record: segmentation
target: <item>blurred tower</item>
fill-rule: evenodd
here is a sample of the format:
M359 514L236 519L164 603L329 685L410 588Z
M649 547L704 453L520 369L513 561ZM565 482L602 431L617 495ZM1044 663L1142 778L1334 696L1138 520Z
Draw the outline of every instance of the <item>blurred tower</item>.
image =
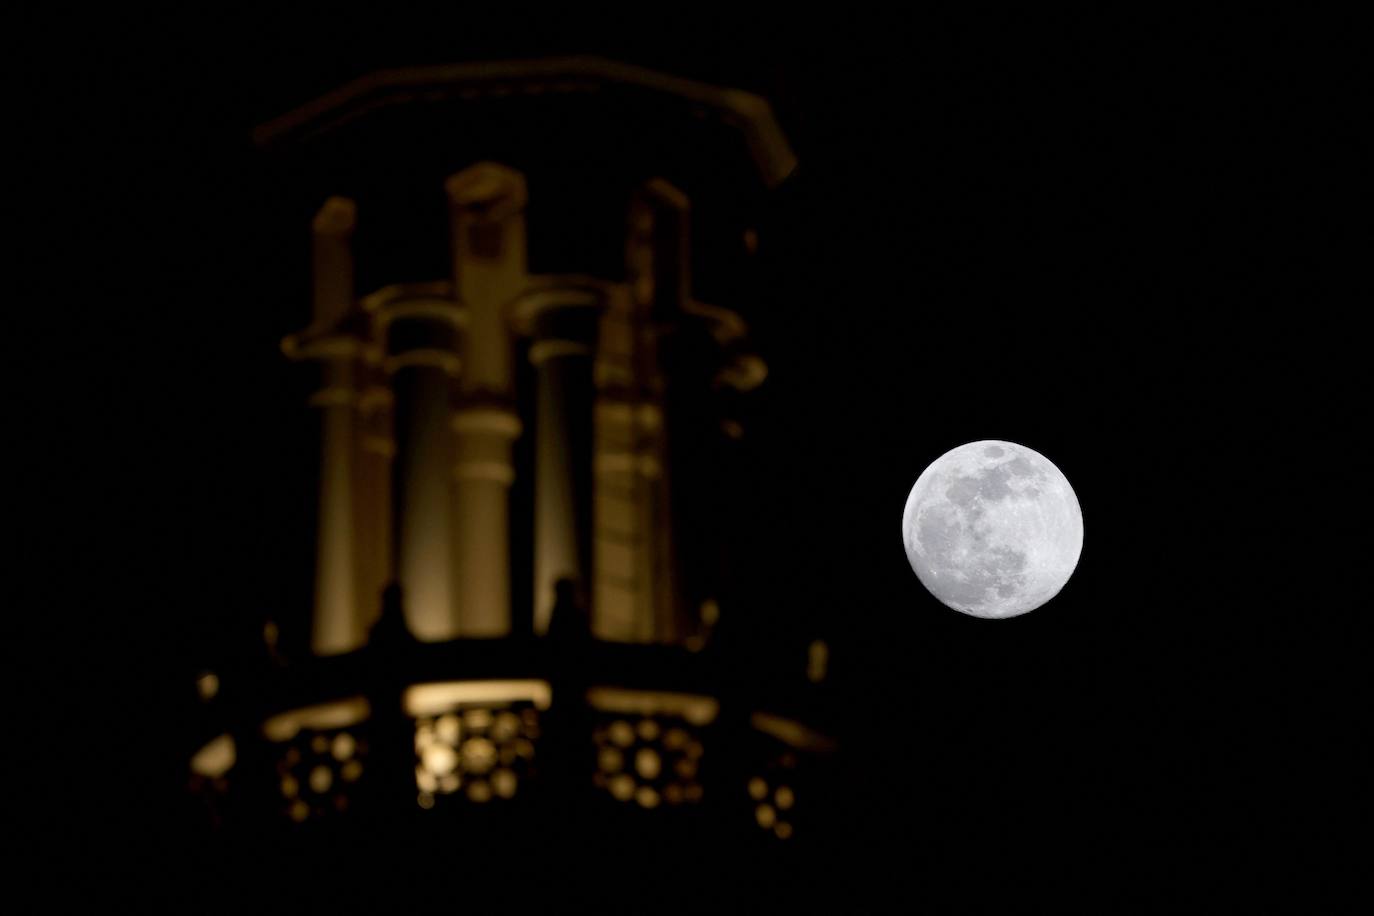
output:
M763 382L765 364L749 347L741 280L752 268L744 241L768 194L796 165L767 105L755 97L592 58L397 70L368 77L262 128L258 140L280 153L291 192L319 207L313 223L314 313L308 328L283 340L286 355L322 366L319 516L311 657L228 693L237 705L192 766L215 787L241 766L259 817L312 821L415 799L415 812L500 804L555 791L637 809L705 810L728 830L760 830L779 841L792 836L808 776L801 760L823 757L834 743L786 706L824 676L824 663L798 652L790 670L800 691L744 694L729 686L704 640L727 600L717 532L746 522L747 510L719 496L740 424L722 407ZM693 259L691 187L711 201L712 257ZM533 836L548 828L546 808L523 808ZM566 622L581 615L590 622L591 641ZM726 301L703 303L703 287Z

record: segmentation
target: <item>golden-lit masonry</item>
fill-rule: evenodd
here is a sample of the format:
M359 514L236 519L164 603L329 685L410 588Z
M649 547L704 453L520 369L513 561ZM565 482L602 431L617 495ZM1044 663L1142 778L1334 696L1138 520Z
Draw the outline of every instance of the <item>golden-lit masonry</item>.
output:
M763 362L740 345L748 331L738 313L696 300L690 283L688 199L662 179L645 182L629 203L624 280L531 274L527 264L525 175L506 165L480 161L452 173L435 188L449 200L451 271L447 279L392 285L364 295L356 289L352 239L364 212L348 197L325 199L313 223L314 312L310 326L282 342L287 356L320 363L322 384L310 401L320 411L322 429L313 649L324 656L361 647L379 611L381 589L394 578L404 589L408 628L423 641L506 636L512 629L509 492L515 480L511 445L521 435L534 435L533 631L542 635L550 626L556 581L568 577L588 585L593 630L600 638L625 642L681 642L695 627L675 577L670 467L665 453L664 379L648 314L676 314L700 323L730 356L719 368L717 384L747 391L767 374ZM585 87L620 88L683 104L698 117L711 111L742 134L759 173L770 187L791 174L797 162L767 103L757 97L598 58L563 58L388 70L354 82L259 129L258 141L268 147L329 130L357 106L369 109L417 91L473 97ZM569 401L590 369L594 378L592 493L588 494L571 449L579 431ZM521 340L536 373L534 428L527 430L515 411L515 357ZM589 547L577 533L593 530Z
M451 833L455 844L487 841L464 820L477 807L528 821L536 835L568 797L658 822L697 817L780 839L809 833L814 784L795 777L798 762L830 752L835 743L799 719L828 676L830 647L820 640L788 642L791 684L776 697L721 676L731 622L751 612L733 590L723 537L746 514L730 477L740 467L741 401L768 377L742 316L758 266L760 202L694 213L687 194L761 194L786 178L797 164L766 103L753 96L586 57L389 71L360 81L261 129L260 141L306 149L306 186L291 204L310 213L310 321L280 344L287 358L310 366L317 382L306 401L319 430L317 530L308 652L297 650L288 608L263 630L269 660L247 674L219 661L195 680L197 707L209 720L187 749L193 787L236 803L262 787L247 816L305 825L390 812ZM610 99L602 115L637 105L657 117L668 103L688 134L714 116L710 141L745 166L729 182L635 152L614 178L549 169L549 149L519 155L520 144L472 142L459 111L479 96L499 108L532 99L554 108L573 95L610 89L639 93ZM387 165L354 155L357 125L391 107L415 109L378 129ZM569 228L600 232L594 255L548 259L567 272L540 272L540 262ZM406 117L441 142L393 187L388 169L411 167ZM692 239L710 227L699 253L720 275L694 270ZM547 133L526 127L529 146L547 145ZM587 131L586 143L607 145L611 132ZM717 235L740 249L720 256ZM482 158L514 147L509 162ZM394 250L423 251L413 262Z
M551 691L548 682L536 680L494 680L490 681L459 681L418 684L407 689L404 698L404 709L409 716L435 715L466 704L500 705L523 701L531 703L538 709L547 709L551 700Z
M663 691L632 690L606 687L596 687L587 692L587 701L593 708L605 711L646 716L667 715L679 717L694 725L703 726L711 723L719 713L719 702L712 697Z
M509 491L516 478L511 445L525 430L515 408L513 353L522 338L535 371L533 629L539 635L549 628L558 580L591 582L591 628L599 638L623 642L683 642L697 626L678 581L665 421L665 382L651 310L698 320L732 355L721 365L717 384L747 390L763 381L762 362L739 347L747 331L738 314L693 300L689 283L688 202L681 192L659 179L647 183L630 200L624 283L582 276L530 275L526 265L525 179L518 171L493 163L479 163L456 172L445 182L452 227L452 280L392 286L355 298L350 240L358 216L352 200L328 198L314 221L315 311L310 327L282 342L287 356L321 362L324 384L310 400L323 414L313 648L323 656L358 649L377 616L382 586L394 576L404 590L408 629L423 641L506 636L512 631ZM593 381L591 493L586 493L573 451L579 421L569 407L585 377ZM702 616L719 617L718 604L707 600ZM590 555L578 535L591 530Z
M370 708L366 699L360 696L288 711L274 716L264 722L262 728L264 734L272 741L282 742L290 740L303 729L319 731L346 727L365 720L370 715Z

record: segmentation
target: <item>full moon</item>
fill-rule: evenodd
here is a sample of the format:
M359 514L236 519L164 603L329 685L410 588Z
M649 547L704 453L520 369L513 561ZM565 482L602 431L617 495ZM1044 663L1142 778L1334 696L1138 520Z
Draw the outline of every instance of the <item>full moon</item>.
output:
M1063 588L1076 568L1083 542L1083 520L1077 497L1066 478L1052 462L1031 448L1005 441L985 440L958 446L929 465L913 485L905 505L902 528L906 555L921 583L940 601L961 613L984 618L1003 618L1024 614L1045 604Z

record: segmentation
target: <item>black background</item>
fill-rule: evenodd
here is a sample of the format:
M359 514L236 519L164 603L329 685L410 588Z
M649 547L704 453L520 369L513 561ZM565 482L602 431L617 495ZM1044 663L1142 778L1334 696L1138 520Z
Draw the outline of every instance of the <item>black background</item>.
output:
M706 15L612 27L568 19L497 25L456 18L441 29L396 22L207 22L143 17L65 33L28 73L44 91L20 91L45 143L37 146L39 219L53 240L19 250L54 325L18 356L42 372L38 399L20 398L45 483L41 517L19 558L45 547L61 560L29 600L52 611L16 623L20 659L57 682L60 697L27 755L41 770L75 741L99 759L33 806L66 875L177 910L179 745L194 672L274 617L291 640L309 597L314 458L302 399L307 382L279 357L278 340L306 323L304 226L271 224L252 127L345 81L386 66L587 51L768 96L802 161L758 228L771 286L749 319L772 373L750 418L750 630L758 646L801 664L805 642L822 635L832 647L831 726L843 736L852 796L840 825L851 860L797 880L827 894L896 910L993 898L1101 913L1138 906L1214 910L1269 886L1273 856L1302 875L1301 837L1326 830L1326 813L1280 764L1300 741L1317 756L1331 749L1303 736L1302 691L1323 682L1291 649L1297 606L1280 592L1285 577L1253 545L1287 524L1288 500L1258 495L1277 472L1291 422L1321 409L1309 390L1328 330L1275 288L1319 268L1302 260L1329 224L1297 215L1308 202L1335 210L1343 190L1323 165L1349 155L1350 119L1315 105L1329 84L1349 84L1342 47L1280 22L1256 31L1194 23L1046 21L799 23L790 19L714 20ZM955 615L925 593L904 559L896 525L910 483L941 452L979 437L1024 442L1051 458L1074 484L1085 514L1086 546L1074 579L1048 607L998 623ZM1331 67L1312 85L1295 76L1317 57Z

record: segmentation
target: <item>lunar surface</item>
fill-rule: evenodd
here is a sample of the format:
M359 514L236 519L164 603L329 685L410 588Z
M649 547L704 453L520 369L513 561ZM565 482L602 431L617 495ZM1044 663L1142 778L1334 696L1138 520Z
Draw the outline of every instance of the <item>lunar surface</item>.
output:
M1052 462L1028 447L1004 441L988 440L961 445L941 456L922 473L908 495L903 517L903 539L908 559L921 582L937 599L959 612L985 618L1003 618L1027 613L1045 604L1063 588L1076 568L1083 542L1083 519L1077 498L1067 479Z

